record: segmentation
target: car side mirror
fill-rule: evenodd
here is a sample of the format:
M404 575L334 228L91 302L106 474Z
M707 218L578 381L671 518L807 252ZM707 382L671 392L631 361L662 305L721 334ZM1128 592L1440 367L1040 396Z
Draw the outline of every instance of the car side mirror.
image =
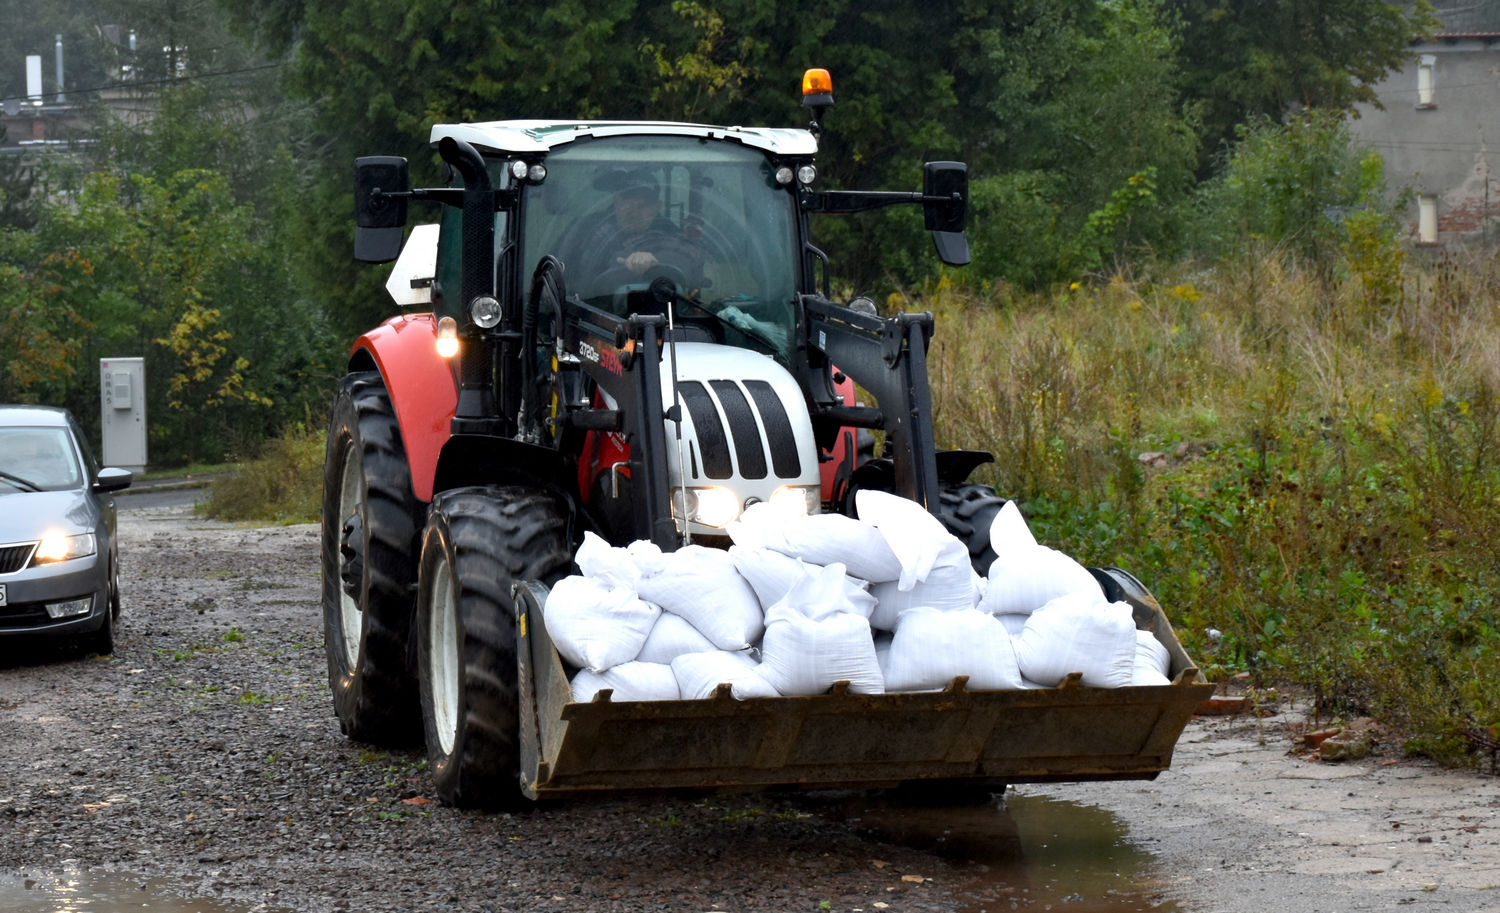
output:
M965 232L968 191L967 165L960 162L929 162L924 165L923 203L925 226L932 234L939 258L947 265L960 266L970 263L969 248Z
M368 156L357 158L355 164L355 259L363 262L380 263L396 259L402 247L403 231L407 218L407 194L409 190L408 164L406 158L391 156Z
M99 470L92 486L96 492L110 492L122 490L130 486L133 481L133 473L128 470L111 467L106 467Z

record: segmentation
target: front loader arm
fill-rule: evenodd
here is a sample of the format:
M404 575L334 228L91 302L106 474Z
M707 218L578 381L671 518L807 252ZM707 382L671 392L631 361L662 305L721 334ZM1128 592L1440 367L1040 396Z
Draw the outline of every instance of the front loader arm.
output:
M811 368L818 376L803 379L806 386L817 391L816 381L826 386L826 365L834 365L877 399L880 408L840 406L830 397L814 396L815 420L885 430L893 461L897 493L933 510L937 505L939 486L926 361L926 352L935 324L931 312L882 318L853 311L817 296L802 296L807 351L825 355L826 363L810 357Z

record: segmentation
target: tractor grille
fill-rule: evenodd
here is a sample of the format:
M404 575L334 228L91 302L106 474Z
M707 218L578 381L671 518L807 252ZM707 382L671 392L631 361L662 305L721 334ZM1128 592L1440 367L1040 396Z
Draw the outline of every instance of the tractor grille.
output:
M35 541L26 543L14 544L0 546L0 575L15 573L26 566L36 545Z
M705 384L695 381L684 381L678 388L689 412L701 451L704 477L711 479L729 479L737 463L740 476L750 481L767 478L769 464L776 478L796 479L800 473L800 461L790 419L771 385L762 381L750 381L743 386L730 380L713 380ZM765 427L765 441L761 437L761 426Z

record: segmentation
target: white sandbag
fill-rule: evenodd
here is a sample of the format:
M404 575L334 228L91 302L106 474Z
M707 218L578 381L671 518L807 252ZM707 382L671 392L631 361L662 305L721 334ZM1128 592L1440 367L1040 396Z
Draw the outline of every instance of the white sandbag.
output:
M995 616L1012 638L1020 637L1030 613L1003 613Z
M737 700L778 696L778 692L762 677L756 673L757 662L745 651L708 651L680 655L671 662L671 669L676 677L681 697L685 699L705 699L711 696L720 684L730 684L732 696Z
M1102 599L1102 589L1091 573L1075 560L1059 551L1043 546L998 554L988 573L988 581L980 608L992 614L1030 613L1056 598L1078 593Z
M568 663L598 672L636 659L662 610L640 598L627 588L612 587L597 579L575 575L564 578L552 587L545 601L543 615L547 632L557 650Z
M939 519L914 501L886 492L866 489L858 491L855 496L856 511L860 521L874 526L886 540L902 566L898 581L900 590L910 590L917 583L925 580L936 567L956 564L955 554L961 555L964 563L968 563L967 547L949 532Z
M868 620L861 615L849 612L835 612L811 619L797 607L805 591L818 591L816 576L809 576L795 584L788 596L767 612L765 634L762 645L762 662L756 671L781 694L789 696L824 694L836 681L847 680L853 693L883 693L884 687ZM842 569L835 565L824 572Z
M954 541L958 551L945 554L939 559L942 563L930 569L925 579L916 582L908 589L903 590L899 581L872 584L870 590L876 601L875 608L870 617L872 627L883 630L895 630L901 613L913 608L924 607L947 611L967 610L975 608L976 601L974 585L975 576L966 547Z
M1014 643L1020 669L1025 677L1041 684L1056 686L1071 672L1081 672L1083 685L1108 688L1128 686L1132 681L1137 643L1132 608L1125 602L1106 603L1101 595L1074 594L1055 599L1029 616L1021 635Z
M815 572L817 567L792 556L764 547L750 548L734 545L727 550L736 568L751 586L762 606L768 609L781 600L796 582L806 573ZM864 603L869 584L846 574L843 584L848 600L858 605Z
M775 605L793 609L810 618L817 619L837 613L851 613L867 619L876 606L876 598L856 581L848 577L842 564L836 563L823 567L804 564L802 573L783 597Z
M612 688L611 701L675 700L680 697L677 680L670 665L633 661L598 672L583 668L572 680L572 697L574 702L591 702L598 691Z
M1132 672L1131 686L1153 686L1170 685L1171 681L1168 677L1152 669L1136 666Z
M901 563L878 530L853 518L838 514L793 515L764 502L746 509L739 519L729 525L727 531L736 546L765 547L819 566L842 563L851 577L873 582L895 580L901 575Z
M636 586L641 597L687 620L719 649L741 650L750 646L763 633L763 610L751 586L739 575L725 550L690 545L665 555L661 572L651 576L643 576Z
M573 559L583 575L600 580L612 586L635 589L640 579L661 572L663 565L663 554L658 546L648 540L638 540L625 547L612 547L602 538L592 532L585 532L583 541Z
M733 544L727 552L737 571L750 585L762 606L768 608L778 602L803 574L805 565L800 559L766 547L749 547Z
M945 687L957 675L968 675L967 689L975 690L1017 689L1021 686L1021 673L1010 637L996 617L972 608L946 611L919 606L904 612L896 629L884 671L887 692L929 690Z
M1136 630L1137 643L1132 676L1132 685L1169 685L1170 656L1166 647L1150 631Z
M1014 501L1008 501L997 514L992 522L989 534L991 548L997 556L1024 551L1038 545L1034 537Z
M645 640L636 659L643 662L670 663L677 657L685 654L717 650L715 645L685 619L671 612L663 611Z

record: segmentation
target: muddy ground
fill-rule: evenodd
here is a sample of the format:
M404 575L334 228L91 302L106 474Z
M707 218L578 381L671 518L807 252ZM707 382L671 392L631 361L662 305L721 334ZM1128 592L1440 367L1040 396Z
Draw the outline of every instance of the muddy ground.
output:
M1322 762L1300 744L1304 720L1290 707L1266 719L1203 717L1189 725L1171 771L1152 782L1015 787L1002 806L924 812L863 795L587 801L516 815L458 812L433 802L420 750L388 752L345 741L330 710L318 601L317 530L312 526L247 529L196 519L187 508L127 509L121 520L124 614L113 658L80 658L63 647L0 646L0 884L90 868L167 881L175 893L226 900L248 911L793 911L996 911L1009 909L1239 911L1421 910L1500 911L1500 777L1406 760L1377 738L1376 753L1358 761Z

